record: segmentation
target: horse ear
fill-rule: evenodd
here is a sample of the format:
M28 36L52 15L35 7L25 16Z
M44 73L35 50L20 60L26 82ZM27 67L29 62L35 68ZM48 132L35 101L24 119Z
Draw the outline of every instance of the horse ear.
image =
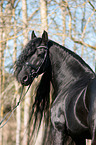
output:
M31 38L32 39L36 38L36 36L34 32L35 31L32 31Z
M48 33L44 30L43 34L42 35L42 40L45 44L46 45L48 41Z

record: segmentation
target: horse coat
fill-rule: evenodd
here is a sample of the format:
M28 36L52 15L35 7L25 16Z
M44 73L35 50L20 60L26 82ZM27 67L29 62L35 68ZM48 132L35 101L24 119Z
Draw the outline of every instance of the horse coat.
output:
M35 77L41 74L43 74L38 88L37 91L35 102L34 101L33 107L33 109L35 105L38 111L36 112L41 112L41 115L48 107L49 109L49 99L50 85L50 81L52 84L54 89L53 100L50 113L52 126L50 124L51 129L51 133L50 134L54 145L66 145L69 138L67 137L71 137L73 141L74 141L76 145L85 145L85 139L88 138L92 139L92 145L95 145L96 141L95 134L95 117L96 108L94 103L96 99L95 94L96 79L95 74L91 68L85 63L83 59L73 52L66 48L53 41L48 39L48 34L44 30L44 32L41 38L38 37L37 38L33 30L32 34L32 38L24 48L15 64L16 68L15 69L15 75L18 81L23 85L28 85L32 83Z

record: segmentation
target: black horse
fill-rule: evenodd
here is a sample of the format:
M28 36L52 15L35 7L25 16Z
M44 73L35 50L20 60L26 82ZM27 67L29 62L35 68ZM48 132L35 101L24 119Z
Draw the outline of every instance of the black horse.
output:
M43 74L38 88L36 97L34 105L38 108L38 110L42 112L48 108L49 104L50 81L52 83L54 90L53 96L53 100L54 100L51 107L51 120L52 126L51 130L53 142L54 145L66 145L66 139L69 135L74 141L76 145L85 145L86 143L85 139L92 139L92 145L96 145L96 90L95 92L96 86L96 81L95 74L92 70L78 55L66 48L53 41L48 39L48 35L46 31L43 32L42 37L43 38L36 37L36 36L33 30L32 34L31 39L25 47L25 49L23 50L15 64L15 75L17 79L21 84L26 86L32 84L34 78L41 74Z

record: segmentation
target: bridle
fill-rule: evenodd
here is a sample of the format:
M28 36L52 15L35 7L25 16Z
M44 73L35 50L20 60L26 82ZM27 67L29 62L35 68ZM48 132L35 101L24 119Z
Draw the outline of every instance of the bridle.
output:
M45 53L44 58L37 70L36 71L36 67L28 62L26 62L26 65L31 67L31 68L35 70L35 72L33 72L30 74L32 78L38 77L40 69L41 69L43 65L47 60L48 50L48 46L38 46L37 49L43 48L47 51Z

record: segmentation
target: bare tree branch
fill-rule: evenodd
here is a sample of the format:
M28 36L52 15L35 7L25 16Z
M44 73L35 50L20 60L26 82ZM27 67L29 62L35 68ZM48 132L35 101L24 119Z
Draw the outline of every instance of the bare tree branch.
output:
M93 4L89 1L88 3L89 3L95 12L96 12L96 9Z
M96 46L91 46L93 45L88 44L82 40L75 40L77 39L73 37L72 34L72 16L69 5L68 4L66 0L65 0L67 5L67 7L69 14L70 19L69 20L69 35L72 40L76 43L89 47L95 50L96 50Z
M33 17L40 9L41 8L39 8L35 10L28 19L29 22Z

